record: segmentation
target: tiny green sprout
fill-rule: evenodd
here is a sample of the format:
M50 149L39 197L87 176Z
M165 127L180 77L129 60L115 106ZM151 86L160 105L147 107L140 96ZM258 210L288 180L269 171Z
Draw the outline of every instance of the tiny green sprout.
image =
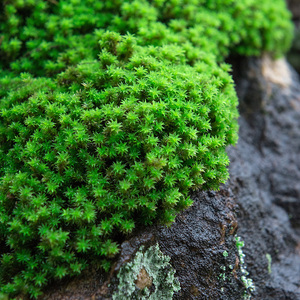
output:
M223 255L225 258L229 256L227 255L229 255L227 251L225 250L223 253Z
M226 279L226 274L225 273L221 273L220 275L219 273L219 279L223 281L227 280Z

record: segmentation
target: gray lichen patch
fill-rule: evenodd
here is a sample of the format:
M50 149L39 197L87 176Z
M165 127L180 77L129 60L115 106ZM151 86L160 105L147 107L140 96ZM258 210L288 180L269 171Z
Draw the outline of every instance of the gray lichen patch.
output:
M162 253L159 248L158 244L150 247L145 251L143 245L136 254L135 258L130 262L123 266L121 268L117 276L119 280L118 290L114 293L113 298L115 300L120 300L135 299L144 300L148 299L153 300L160 300L162 299L167 300L172 299L174 292L180 291L180 285L178 280L174 277L175 271L169 262L170 258Z

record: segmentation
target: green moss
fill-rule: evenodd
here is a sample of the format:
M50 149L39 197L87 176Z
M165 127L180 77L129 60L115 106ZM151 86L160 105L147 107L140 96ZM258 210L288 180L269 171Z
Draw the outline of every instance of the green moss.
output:
M186 58L179 47L146 47L136 46L135 38L106 31L100 42L102 48L98 61L84 61L60 74L56 79L36 78L23 74L21 79L9 79L9 84L17 87L3 97L0 106L2 114L0 131L1 147L1 183L0 188L1 210L1 234L7 245L2 260L3 281L8 283L2 289L7 292L11 290L9 282L10 278L18 278L19 270L31 276L13 285L15 289L25 290L33 294L35 285L46 285L48 278L60 278L78 273L86 266L86 259L95 260L100 256L111 257L119 252L114 236L117 231L127 235L138 224L150 224L156 219L168 224L174 220L176 213L191 204L188 194L190 189L205 188L217 188L228 176L225 146L236 141L237 102L230 76L215 63L205 63L199 60L193 67L185 63ZM130 48L123 59L123 47ZM219 74L217 79L210 73Z
M143 247L137 252L134 259L130 262L122 266L117 276L119 280L118 290L113 295L113 300L139 299L140 300L146 299L157 300L163 299L167 300L171 300L174 293L180 290L180 285L177 279L174 277L175 271L169 263L170 258L166 256L159 250L158 244L149 248L145 252ZM150 291L151 287L153 287L153 291L151 293Z
M230 52L249 55L258 55L264 51L272 52L276 55L280 55L289 48L292 36L292 25L290 21L290 16L283 0L229 0L215 1L200 0L148 1L144 0L108 1L74 0L70 1L14 0L6 0L1 3L4 12L0 17L0 27L1 33L0 54L2 58L0 67L16 72L29 72L39 76L53 76L71 65L75 65L83 59L96 57L99 49L97 45L98 40L101 35L101 28L106 28L124 34L128 32L133 33L138 37L142 45L182 44L187 42L207 53L212 53L222 60Z
M171 224L177 213L192 204L188 193L194 189L216 189L228 178L226 146L237 143L237 101L229 66L223 62L229 53L257 55L265 51L280 55L288 48L291 36L291 23L283 1L206 1L195 0L153 1L138 0L130 1L78 1L7 0L1 2L0 7L4 12L0 17L0 165L0 284L2 293L13 295L21 293L36 297L41 293L41 289L51 281L78 274L91 263L109 270L109 260L117 254L119 240L138 226L160 221L166 224Z

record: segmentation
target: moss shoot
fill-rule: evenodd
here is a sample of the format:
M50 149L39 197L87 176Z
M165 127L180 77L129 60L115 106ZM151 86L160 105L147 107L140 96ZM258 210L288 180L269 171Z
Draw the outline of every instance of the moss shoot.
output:
M90 264L109 269L109 261L119 252L118 241L137 226L159 221L169 225L174 221L176 214L192 204L188 192L198 189L216 189L228 178L226 146L237 143L237 100L229 66L223 62L229 54L256 55L267 52L279 57L288 49L292 36L290 17L283 0L151 0L105 1L83 0L60 1L26 0L4 0L0 5L0 92L0 290L4 298L24 294L36 299L42 292L43 287L54 281L78 274Z

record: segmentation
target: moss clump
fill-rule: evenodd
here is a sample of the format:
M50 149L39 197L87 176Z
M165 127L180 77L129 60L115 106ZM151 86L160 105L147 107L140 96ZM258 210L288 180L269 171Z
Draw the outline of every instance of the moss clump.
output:
M149 224L156 218L168 224L173 221L177 212L191 204L188 194L189 189L204 188L217 188L228 176L225 146L236 140L236 99L230 76L214 63L206 64L200 61L192 67L188 65L180 47L147 47L135 46L135 39L131 36L122 36L113 32L106 32L100 42L103 48L99 55L99 61L85 61L61 74L54 80L23 75L16 89L12 90L1 102L1 184L0 188L1 210L1 233L8 247L2 259L3 276L17 278L21 267L26 278L18 288L26 289L25 283L33 286L47 282L47 278L62 278L66 275L74 274L84 268L86 257L97 259L99 255L111 257L119 251L114 239L115 232L130 233L137 223ZM129 48L126 52L127 57L122 59L124 45Z
M174 0L170 1L164 0L128 0L124 1L116 0L104 1L82 0L61 1L25 0L6 0L1 2L0 8L3 12L0 16L0 54L1 58L0 67L12 71L16 74L23 72L29 72L38 76L54 76L71 65L75 65L83 59L97 57L99 49L97 44L104 28L124 34L128 32L133 33L138 37L141 45L181 44L188 42L206 52L217 56L220 61L230 52L249 55L258 55L263 51L269 51L276 55L280 55L289 48L292 36L292 25L290 21L290 15L286 8L284 0Z
M77 274L92 262L108 269L109 259L118 253L118 241L121 236L131 232L136 225L161 221L170 225L178 212L191 204L188 194L191 189L215 189L228 178L226 146L237 141L237 101L229 71L230 67L222 62L228 53L257 54L267 50L279 55L289 46L291 25L283 1L267 1L262 7L259 1L137 1L70 1L8 0L1 3L4 13L0 18L0 54L2 58L0 68L0 238L1 253L0 284L2 293L13 295L22 293L37 297L45 285L54 280ZM260 15L260 8L269 9L265 16Z

